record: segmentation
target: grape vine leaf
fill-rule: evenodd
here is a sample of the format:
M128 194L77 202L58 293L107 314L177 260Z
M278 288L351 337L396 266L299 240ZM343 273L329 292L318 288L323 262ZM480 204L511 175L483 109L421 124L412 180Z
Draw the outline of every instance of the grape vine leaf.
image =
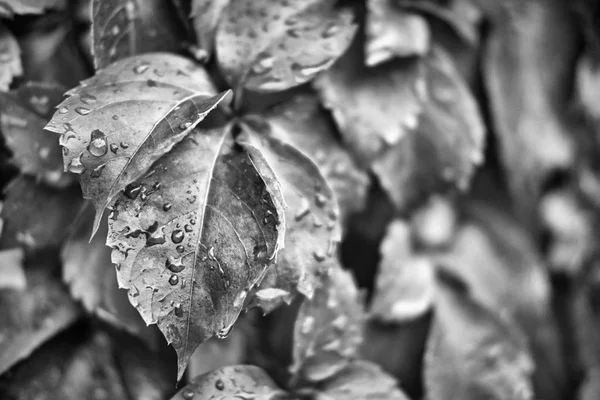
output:
M60 143L63 147L64 164L67 171L79 174L84 198L92 200L96 209L96 214L93 234L97 229L104 210L115 196L129 184L141 177L150 165L182 139L225 98L228 92L216 95L209 77L205 70L185 58L165 53L152 53L135 56L117 61L68 92L69 97L61 103L46 129L61 134Z
M89 236L92 229L94 218L94 210L93 205L87 202L70 228L70 232L61 249L62 271L63 281L68 285L73 298L80 301L87 311L95 314L102 319L118 327L123 328L134 334L140 333L147 327L136 311L130 304L125 291L119 290L114 267L111 261L111 249L105 245L108 229L107 217L103 218L98 234L89 242Z
M288 101L272 108L264 116L271 126L271 131L274 137L292 145L314 161L321 171L323 176L335 194L340 210L340 216L343 221L349 215L362 209L365 205L369 180L367 173L358 167L352 157L344 147L337 136L336 128L331 122L325 110L321 107L317 98L313 95L299 94Z
M243 308L248 293L259 284L267 268L283 245L285 226L282 197L275 177L267 171L257 171L250 156L234 143L231 125L205 130L197 129L171 151L160 159L143 178L128 187L115 201L109 221L108 245L113 248L112 261L117 264L117 274L120 287L128 289L130 302L137 308L147 324L156 324L178 353L178 381L182 376L189 358L200 343L215 335L226 336Z
M371 68L397 57L421 56L428 52L430 46L431 34L429 27L425 18L417 14L405 11L398 7L393 0L368 0L365 28L366 39L365 44L365 64Z
M237 0L230 3L224 11L216 31L216 49L218 65L225 78L234 89L238 90L242 87L259 92L280 91L307 82L320 72L326 70L348 47L356 30L351 10L346 9L340 10L334 9L334 0L295 0L274 2L267 0Z
M283 198L286 204L285 217L286 222L285 247L278 256L277 262L270 269L260 289L274 288L286 291L291 295L297 291L306 296L311 297L321 275L326 273L330 266L329 260L336 255L337 246L341 238L339 218L339 208L332 190L314 162L303 153L291 145L272 136L270 124L260 117L247 116L242 123L242 132L235 140L248 151L259 171L272 170L281 187Z
M0 23L0 91L7 91L13 79L13 78L21 76L23 72L22 62L21 62L19 45L12 33L8 30L4 24Z
M11 151L13 155L11 160L24 174L33 176L50 186L61 188L70 185L74 180L71 174L64 174L61 149L56 140L56 136L43 129L53 109L61 100L65 90L61 85L28 82L17 89L8 93L0 93L0 106L2 110L0 117L0 127L7 146Z
M401 220L395 220L388 226L386 234L380 246L381 258L376 278L375 289L369 312L375 318L384 322L402 323L421 316L431 308L435 295L435 274L434 265L430 259L424 255L414 254L412 247L411 229L407 223Z
M268 375L265 371L256 366L250 365L238 365L234 366L227 366L214 371L197 376L190 383L174 396L170 400L187 400L195 398L210 399L221 399L250 398L254 400L294 400L295 398L279 388Z
M102 69L116 61L134 55L153 52L179 52L186 37L185 29L180 22L173 4L169 1L155 0L92 0L92 36L94 63L96 69Z
M531 400L533 396L530 378L534 366L521 332L513 326L509 320L500 318L474 300L465 292L448 284L442 284L438 286L433 325L429 334L425 357L424 376L427 398L433 400L447 399L450 392L452 397L468 400L485 398Z
M13 18L16 13L18 15L23 14L41 14L50 9L64 9L66 5L66 0L3 0L0 6L0 16L7 18Z
M25 275L23 262L25 255L23 250L19 248L0 250L0 264L2 267L0 270L0 290L12 289L17 291L22 290L26 290L27 286L27 280Z
M225 9L229 4L231 0L193 0L192 3L191 15L190 16L193 20L193 24L197 39L197 43L200 49L204 51L207 59L211 56L215 45L215 37L218 23Z

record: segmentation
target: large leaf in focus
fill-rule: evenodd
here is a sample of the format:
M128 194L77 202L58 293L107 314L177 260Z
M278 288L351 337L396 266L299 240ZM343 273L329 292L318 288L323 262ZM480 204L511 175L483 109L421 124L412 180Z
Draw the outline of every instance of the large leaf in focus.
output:
M210 57L213 51L217 26L224 10L229 4L231 0L192 0L191 18L193 18L193 23L197 38L197 42L200 49L204 51L207 57Z
M66 0L3 0L0 4L0 16L12 18L16 14L41 14L50 9L63 9L66 5Z
M61 100L65 90L62 86L39 83L28 83L9 93L0 93L0 106L2 110L0 117L0 127L7 146L13 154L12 162L25 174L34 176L45 183L57 187L63 187L73 182L73 176L63 173L63 164L61 150L54 134L44 131L44 127L54 108Z
M60 144L64 147L64 163L66 170L80 175L84 198L92 200L96 209L94 232L107 205L125 186L141 177L151 164L181 140L223 100L225 93L216 95L209 77L205 70L183 57L164 53L156 53L136 56L121 60L100 71L95 75L67 93L70 97L63 101L46 128L61 134Z
M278 256L276 264L272 267L261 288L273 288L286 291L291 294L297 291L308 297L312 295L321 275L326 274L330 266L329 260L336 255L337 246L341 238L339 218L339 208L332 190L314 162L291 145L282 141L271 135L269 125L259 118L248 117L243 125L243 133L236 139L251 155L254 163L259 170L272 170L281 188L286 207L285 214L286 225L285 240L285 247ZM268 306L264 308L267 312L273 306Z
M411 232L409 225L401 220L395 220L388 227L386 235L380 246L381 258L377 275L376 284L370 310L372 315L381 321L401 323L419 317L429 310L432 305L435 294L435 274L433 262L424 255L413 254Z
M176 11L171 1L157 0L146 0L142 2L135 0L92 0L92 37L95 69L101 69L120 59L139 54L154 52L177 52L182 49L182 44L185 39L185 29L178 19Z
M320 72L330 67L341 54L346 50L354 35L356 27L352 22L353 16L349 10L335 10L333 0L290 0L284 1L258 0L235 0L224 11L216 32L216 50L219 67L225 78L234 89L242 87L261 92L280 91L307 82Z
M305 299L299 311L294 330L294 344L293 353L294 363L291 369L300 379L310 382L318 382L331 377L348 366L351 360L356 357L362 338L365 315L363 303L363 296L358 290L351 274L336 264L329 275L323 277L319 286L311 299Z
M528 1L524 2L512 2L513 8L497 17L489 38L483 63L483 72L490 102L495 133L498 137L501 158L508 177L508 183L520 217L529 223L535 214L535 206L544 180L552 170L566 168L574 161L574 145L572 141L572 127L566 126L565 117L573 73L572 67L577 50L577 35L567 3L559 1Z
M179 393L170 399L173 400L190 400L195 398L202 399L241 399L264 400L294 400L295 398L279 388L267 374L259 367L250 365L238 365L236 366L229 366L195 377L190 384L183 388Z
M0 217L4 220L3 232L0 238L0 248L5 249L15 247L24 247L30 250L59 245L67 233L65 227L69 226L74 219L82 202L79 188L75 187L59 190L52 189L36 183L32 178L20 176L8 184L4 191L5 199L0 213Z
M20 51L18 43L12 34L4 25L0 23L0 91L7 91L12 80L22 74L23 70L20 55Z
M266 175L268 171L257 171L250 156L234 143L230 126L203 131L197 129L169 153L159 160L143 178L130 186L116 199L109 221L109 236L107 244L113 248L112 261L116 263L119 286L129 290L129 299L149 325L155 322L178 353L178 380L182 375L189 357L200 343L215 335L226 336L240 313L250 290L259 283L265 271L283 244L284 224L283 203L275 177Z
M126 292L119 289L114 266L111 261L111 249L105 244L108 231L108 223L104 217L98 233L91 241L89 239L94 219L93 204L87 203L71 227L70 233L61 250L63 280L69 286L72 297L81 302L86 310L97 315L106 321L116 326L124 328L133 333L141 333L146 327L139 315L129 302Z
M412 130L418 126L418 117L422 110L422 103L426 96L423 65L417 60L398 60L373 68L368 68L363 65L363 43L357 38L348 52L326 72L318 77L313 83L318 92L325 108L330 109L344 140L363 164L369 164L379 157L382 152L401 141Z
M429 50L431 34L427 22L422 16L405 11L396 6L392 0L367 0L367 13L365 25L366 36L365 51L365 65L372 67L397 57L419 56L424 54Z
M39 260L33 265L28 265L26 272L27 286L24 290L6 289L0 289L0 313L2 317L0 324L0 375L17 362L28 357L34 350L47 340L74 322L79 315L79 309L59 282L50 276L50 271L53 266L49 260Z
M533 396L530 377L534 367L521 334L507 320L501 319L468 296L468 294L448 285L443 285L438 288L438 294L433 325L429 334L425 359L424 379L428 400L444 400L451 398L469 400L492 399L532 400Z
M293 99L273 108L266 114L266 118L271 124L271 132L274 136L284 142L291 144L310 158L317 164L323 176L334 192L339 205L342 221L349 215L362 209L366 201L369 178L366 172L358 168L348 151L344 148L337 137L337 133L327 114L320 106L316 97L307 95L296 95Z
M403 210L413 206L433 193L443 192L456 186L464 190L469 184L476 165L480 164L483 158L484 134L484 125L476 102L465 82L461 78L450 57L440 48L435 48L425 60L427 89L428 100L424 106L424 111L415 130L411 130L404 139L372 163L372 167L381 184L399 209Z

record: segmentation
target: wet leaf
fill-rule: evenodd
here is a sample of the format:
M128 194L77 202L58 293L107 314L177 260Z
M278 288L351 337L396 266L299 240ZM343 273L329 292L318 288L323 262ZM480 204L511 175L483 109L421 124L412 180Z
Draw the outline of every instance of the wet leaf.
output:
M92 0L92 35L94 63L96 69L102 69L119 60L135 55L153 52L171 52L175 53L181 50L182 44L186 37L184 28L178 19L176 11L171 1L157 0L145 0L141 2L133 0Z
M326 274L331 265L328 260L336 255L338 244L341 238L339 219L339 210L334 193L321 173L317 165L306 156L291 145L280 140L271 135L269 125L259 118L247 117L243 126L243 132L236 140L250 153L254 163L259 170L272 170L281 188L286 207L285 214L286 225L285 240L285 247L279 254L275 264L271 269L260 288L272 288L281 289L290 293L299 292L307 297L311 297L322 275Z
M17 248L0 251L0 263L1 267L0 272L0 290L5 290L10 289L18 291L26 290L27 286L27 281L23 267L24 253L22 249Z
M353 278L349 272L343 270L337 264L331 271L330 275L323 277L319 286L311 299L305 299L299 311L294 330L294 343L293 354L294 362L291 369L297 377L310 382L319 382L331 377L348 366L351 360L356 357L362 338L365 315L362 295L357 288Z
M43 260L38 264L31 266L25 272L28 287L24 290L6 289L0 289L0 311L2 318L0 325L0 375L19 361L26 358L39 346L74 322L79 315L79 310L58 281L54 280L50 275L50 261Z
M22 75L23 69L21 61L19 44L10 31L2 24L0 24L0 91L7 91L14 78Z
M401 220L395 220L388 227L386 235L380 246L381 259L377 275L374 296L371 303L370 311L373 316L381 321L397 323L405 322L421 316L431 308L435 295L435 277L434 264L426 256L414 254L412 247L411 229L407 223Z
M600 76L599 65L590 54L583 54L577 63L576 70L576 92L578 101L585 114L595 121L600 121L600 101L598 101L598 88L600 85Z
M117 327L124 328L133 333L141 333L147 326L129 302L125 291L119 289L115 269L111 261L111 249L105 244L108 231L107 219L103 218L98 234L89 242L94 219L94 209L92 204L87 203L71 227L69 236L61 248L62 274L64 282L69 286L72 297L81 302L85 309Z
M66 5L66 0L3 0L0 6L0 16L11 18L16 14L41 14L50 9L64 9Z
M153 162L179 142L225 98L226 92L216 95L207 73L192 62L179 56L163 53L155 53L136 56L118 61L68 92L69 97L61 103L46 129L61 134L60 143L63 147L64 164L67 171L79 174L84 198L92 200L96 209L94 232L98 229L99 222L105 208L115 196L129 184L141 177Z
M214 337L199 345L190 358L189 365L187 371L188 376L195 376L207 373L214 370L231 365L241 364L245 361L247 340L246 336L247 332L238 328L243 319L237 321L236 327L227 338L221 339Z
M4 249L16 247L22 247L28 250L33 250L48 247L58 246L67 234L65 228L73 221L79 208L82 203L80 190L76 187L60 190L51 189L36 183L33 179L23 176L19 176L10 183L4 190L5 200L0 215L4 221L3 231L0 240L0 248Z
M285 228L281 196L274 176L268 176L266 171L257 171L249 155L233 142L230 126L207 130L196 130L152 167L151 171L117 198L109 222L109 236L107 244L113 248L112 261L117 264L119 286L128 289L130 302L137 308L147 324L156 324L178 353L178 381L182 375L189 358L200 343L215 335L226 337L241 311L250 290L257 286L282 245Z
M358 167L349 153L343 146L337 136L336 128L331 123L326 113L320 106L317 99L313 96L307 95L296 95L293 99L275 107L266 114L266 119L270 122L273 136L292 145L302 152L316 163L325 179L334 192L339 205L342 221L349 215L362 209L365 204L368 186L370 182L367 173Z
M450 397L468 400L473 399L534 399L530 379L533 368L533 363L519 331L507 319L501 319L472 299L468 294L450 286L443 285L438 288L433 325L429 334L425 359L424 376L427 398L431 400L444 400Z
M365 62L367 66L373 67L397 57L420 56L425 54L429 50L431 35L427 21L420 15L404 11L395 5L393 0L368 0L365 27L366 35Z
M330 109L344 141L364 165L368 165L380 156L382 152L401 141L413 129L417 127L425 94L424 69L418 60L398 60L373 68L368 68L363 65L363 44L357 38L348 52L325 73L315 80L314 84L325 108Z
M534 227L532 219L544 179L555 169L567 168L574 160L574 146L571 127L566 125L565 115L567 108L566 101L571 90L572 65L577 52L577 34L566 3L555 1L545 2L533 1L529 2L511 2L512 8L498 17L490 35L483 60L483 75L490 102L492 120L497 137L502 162L508 176L508 183L520 217Z
M351 11L334 9L334 0L295 0L274 2L267 0L237 0L230 3L223 13L216 34L216 50L219 67L225 78L236 91L241 87L260 92L280 91L309 81L317 74L329 68L347 48L351 41L356 29Z
M250 365L239 365L237 366L229 366L195 377L190 384L183 388L179 393L170 399L173 400L214 399L234 399L271 400L294 400L295 398L279 388L273 381L261 368Z
M386 192L401 211L410 208L434 193L444 192L457 186L460 190L467 188L475 167L483 161L483 150L485 138L485 131L479 107L466 84L461 78L450 57L440 48L435 48L425 60L428 100L424 106L424 111L414 130L410 131L402 141L373 162L372 168Z
M231 0L193 0L191 13L190 17L193 19L193 23L197 38L197 43L200 49L204 51L207 59L211 56L215 45L215 37L218 23L225 9L229 4Z
M0 106L2 110L0 117L0 127L7 146L13 154L12 161L24 174L33 176L51 186L61 188L74 182L73 176L64 173L61 149L54 134L44 131L44 127L51 112L60 101L65 90L62 86L40 83L27 83L16 90L6 93L0 93Z

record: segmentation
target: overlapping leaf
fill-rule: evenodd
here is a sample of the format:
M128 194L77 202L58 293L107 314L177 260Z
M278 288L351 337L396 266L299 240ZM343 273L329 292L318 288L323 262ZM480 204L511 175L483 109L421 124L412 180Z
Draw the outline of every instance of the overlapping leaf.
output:
M247 117L243 126L243 132L236 140L251 154L253 161L260 171L272 170L281 187L282 193L286 206L286 226L285 247L279 255L276 263L260 288L274 288L284 290L291 294L297 291L308 297L312 295L321 275L325 274L331 265L329 261L336 253L338 243L341 238L339 219L339 208L332 190L314 162L301 152L289 144L281 141L271 134L269 125L265 121L255 117Z
M178 354L179 364L178 378L182 376L188 359L199 344L216 334L226 336L240 313L250 290L259 283L264 273L282 246L285 227L281 195L276 179L265 170L257 171L250 156L233 142L230 125L205 131L198 129L155 164L143 178L129 187L116 200L109 222L109 236L107 244L113 248L112 260L116 263L119 286L129 289L130 300L148 324L156 323Z
M61 134L65 167L68 171L79 174L84 197L93 201L96 211L94 232L107 205L125 186L141 177L150 165L182 139L212 110L224 99L225 93L216 95L209 78L204 70L185 58L165 53L154 53L136 56L118 61L67 93L69 97L61 104L46 128Z
M215 36L218 23L224 10L229 4L231 0L193 0L192 3L191 17L194 21L193 23L197 38L197 42L200 49L204 51L207 57L211 57L215 43Z
M372 67L397 57L405 57L425 54L429 50L431 34L426 20L420 15L405 11L396 6L392 0L367 0L367 13L365 25L366 40L365 55L365 65Z
M521 334L510 324L476 302L465 293L454 287L444 285L439 288L434 320L428 340L425 358L424 376L427 398L433 400L444 400L450 397L468 400L483 399L534 399L530 379L533 368L533 364Z
M279 91L307 82L320 72L330 67L349 45L357 27L352 22L353 16L349 10L335 10L333 0L291 0L287 1L253 0L238 0L231 2L224 11L216 33L216 48L218 64L225 78L234 89L243 87L260 92Z
M15 77L21 76L23 69L20 56L20 49L17 41L9 30L4 25L0 23L0 91L7 91L11 83Z
M92 0L92 35L94 62L96 69L101 69L120 59L139 54L164 51L177 52L181 49L185 36L185 29L178 19L176 11L170 1L156 0L145 0L141 2L137 0Z
M435 294L435 274L433 262L425 256L414 254L412 248L410 227L404 221L396 220L389 225L386 236L380 246L381 258L376 280L375 291L370 310L374 317L382 321L391 322L405 322L420 316L431 308Z
M0 6L0 16L5 17L12 17L16 14L41 14L49 9L64 9L66 5L66 0L3 0Z
M57 142L55 135L43 129L54 108L61 100L65 90L62 86L39 83L28 83L9 93L0 93L0 106L2 110L0 117L0 126L7 145L13 154L12 162L25 174L34 176L45 183L57 187L64 187L74 181L72 175L63 173L63 163L61 149Z

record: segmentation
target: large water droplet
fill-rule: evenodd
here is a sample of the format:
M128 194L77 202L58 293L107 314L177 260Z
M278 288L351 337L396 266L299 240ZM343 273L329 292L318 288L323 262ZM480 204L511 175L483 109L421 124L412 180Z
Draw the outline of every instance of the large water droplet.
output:
M183 399L186 400L191 400L194 398L195 394L196 393L192 390L193 389L187 388L183 390L182 395Z
M164 211L168 211L171 210L172 206L172 204L170 203L166 203L164 204L163 205L163 209Z
M90 139L90 143L88 147L88 151L93 155L97 157L104 156L108 150L108 146L104 132L98 129L92 131Z
M85 107L77 107L75 110L78 114L82 115L86 115L89 114L91 110Z
M97 100L98 99L94 96L88 93L84 93L80 95L80 100L84 103L89 105L95 103Z
M124 195L130 199L135 200L138 196L143 186L139 185L129 185L125 188L124 193Z
M67 169L70 172L78 174L82 174L85 169L81 161L81 154L77 157L73 158L69 165Z
M190 128L192 126L192 122L190 121L184 121L186 122L182 122L179 127L184 130Z
M106 166L106 164L101 164L92 170L91 177L94 178L99 178L102 174L102 172Z
M232 330L233 326L233 324L229 324L231 325L225 326L218 331L216 336L217 336L218 339L226 339L230 334Z
M64 107L60 107L58 110L58 111L60 114L64 114L68 113L68 109L67 108L63 106Z
M177 273L182 271L185 267L182 261L182 257L168 257L165 264L168 269L172 272L173 272Z
M179 253L183 253L184 251L185 250L183 245L180 245L176 246L176 251Z
M255 65L253 66L252 71L254 74L261 75L266 73L272 70L274 62L274 58L271 54L265 53L259 54L259 59L257 60Z
M177 285L179 282L179 277L176 275L174 274L170 276L169 280L169 284L173 286Z
M163 244L166 242L165 235L163 234L162 229L158 230L148 237L146 241L146 247Z
M109 147L112 153L116 154L118 150L118 146L117 145L113 143L112 145L111 143Z
M185 232L192 232L193 228L189 225L186 224L184 227Z
M137 74L141 74L148 70L148 69L150 66L149 64L145 63L143 64L141 64L135 67L134 68L134 72Z
M217 379L217 381L215 383L215 387L216 389L221 391L225 389L225 385L223 381L221 379Z
M171 235L171 239L173 242L173 243L177 244L182 242L185 236L184 232L181 230L177 229L173 231Z
M306 198L302 197L300 199L300 206L297 211L295 215L295 220L298 221L302 220L305 217L310 213L310 204L309 202Z

